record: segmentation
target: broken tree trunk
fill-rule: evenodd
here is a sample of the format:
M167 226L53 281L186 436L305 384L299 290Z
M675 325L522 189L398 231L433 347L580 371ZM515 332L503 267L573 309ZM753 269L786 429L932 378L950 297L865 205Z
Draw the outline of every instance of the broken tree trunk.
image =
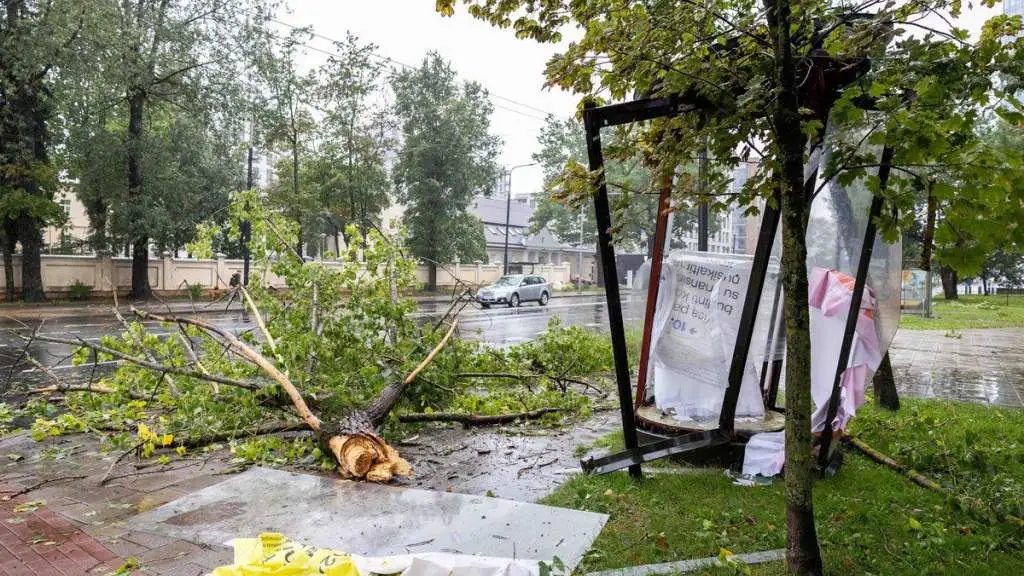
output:
M219 338L232 350L258 367L280 385L289 398L300 418L316 435L321 446L334 456L342 476L354 479L364 479L375 482L387 482L395 475L407 476L413 472L411 466L376 433L377 429L408 387L445 347L455 332L458 322L456 318L443 338L420 364L401 381L387 386L369 406L362 410L353 411L336 423L324 423L311 411L302 395L286 375L279 370L271 361L227 331L207 322L193 318L160 315L132 308L132 312L141 318L170 323L191 325ZM253 306L253 313L258 315L260 311Z

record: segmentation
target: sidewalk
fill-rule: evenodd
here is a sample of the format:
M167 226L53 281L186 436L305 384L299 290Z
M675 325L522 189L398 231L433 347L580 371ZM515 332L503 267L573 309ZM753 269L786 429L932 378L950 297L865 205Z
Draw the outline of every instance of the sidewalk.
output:
M107 548L60 516L44 506L37 508L29 502L35 502L34 495L22 495L7 501L0 500L0 574L49 576L53 575L108 574L116 571L124 562ZM10 493L18 489L0 482L0 493Z
M128 557L135 557L140 567L139 574L157 574L171 576L200 576L221 565L230 564L233 554L227 547L211 547L123 527L126 519L221 481L229 471L232 455L225 449L194 460L180 463L169 469L135 469L131 464L119 466L105 486L98 485L117 453L99 453L96 439L85 436L68 436L37 443L25 432L0 439L0 454L21 456L18 460L0 462L0 490L15 490L49 482L14 500L0 503L0 574L63 576L90 574L112 574ZM30 501L40 502L39 508L31 512L13 512L15 505Z

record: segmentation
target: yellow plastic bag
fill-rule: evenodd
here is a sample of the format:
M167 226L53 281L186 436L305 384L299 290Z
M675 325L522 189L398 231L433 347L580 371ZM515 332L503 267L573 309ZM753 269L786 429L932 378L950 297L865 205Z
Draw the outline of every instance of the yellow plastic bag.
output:
M279 533L263 533L257 538L234 539L234 565L217 567L212 573L213 576L360 576L349 554L300 544L289 540Z

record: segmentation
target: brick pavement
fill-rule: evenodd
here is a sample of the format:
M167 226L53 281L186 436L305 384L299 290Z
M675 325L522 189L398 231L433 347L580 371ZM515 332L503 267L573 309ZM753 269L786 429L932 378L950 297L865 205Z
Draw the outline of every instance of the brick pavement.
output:
M4 546L18 538L20 550L28 550L24 564L42 565L33 554L45 553L56 562L69 552L82 560L73 566L62 559L63 572L58 568L49 571L31 572L20 567L12 571L2 564L10 558L0 559L0 575L20 576L24 574L83 575L107 574L113 571L105 558L102 567L83 568L84 557L73 551L75 547L86 551L94 558L104 550L116 564L114 570L127 558L134 557L139 561L139 575L200 576L232 561L230 548L205 546L123 527L125 519L225 479L218 474L229 467L230 454L225 451L206 460L197 460L184 467L155 473L134 469L130 462L124 461L104 486L97 485L116 454L98 453L95 439L84 436L68 436L37 443L24 433L0 439L0 454L16 454L23 457L16 461L0 461L0 490L14 490L34 485L43 480L82 475L86 478L48 483L11 502L0 502L0 517L17 516L26 522L4 523ZM47 504L33 513L11 513L16 503L27 500L45 500ZM52 540L60 544L43 545L44 540ZM119 474L139 474L116 478ZM59 539L52 536L66 534Z
M107 574L115 572L123 563L117 555L68 521L45 506L32 510L14 511L18 506L32 501L33 496L21 495L6 501L0 500L0 574L14 576L75 576L89 574ZM18 490L14 487L0 483L0 492L9 494Z

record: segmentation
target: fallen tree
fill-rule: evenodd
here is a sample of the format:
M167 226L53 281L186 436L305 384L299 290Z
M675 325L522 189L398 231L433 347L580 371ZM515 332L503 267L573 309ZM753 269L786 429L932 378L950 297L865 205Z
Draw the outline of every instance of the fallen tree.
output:
M292 231L272 214L253 214L253 253L258 263L252 284L236 293L255 322L251 329L231 329L205 318L129 307L129 315L114 307L124 332L95 341L47 334L27 326L17 333L27 342L23 355L52 381L47 387L21 391L31 397L57 393L69 410L57 418L38 418L32 432L39 439L66 433L95 432L102 435L105 447L123 452L110 471L127 455L164 458L225 441L244 459L259 461L265 451L285 452L284 460L312 457L319 466L336 469L343 477L381 482L413 472L411 467L385 439L397 427L426 422L457 422L469 426L496 425L548 415L585 414L589 408L588 391L602 390L584 378L601 377L611 366L606 340L554 323L540 341L498 351L458 338L459 315L472 302L471 291L461 288L442 317L433 324L418 325L412 318L413 303L397 295L415 285L414 262L403 255L400 243L373 230L363 242L355 231L343 264L306 263L290 250ZM30 354L32 343L45 342L72 347L76 364L93 369L88 382L64 381ZM269 273L284 278L289 290L269 290L261 281ZM111 359L119 363L113 373L94 378L96 366ZM507 386L507 380L517 373L526 386Z

